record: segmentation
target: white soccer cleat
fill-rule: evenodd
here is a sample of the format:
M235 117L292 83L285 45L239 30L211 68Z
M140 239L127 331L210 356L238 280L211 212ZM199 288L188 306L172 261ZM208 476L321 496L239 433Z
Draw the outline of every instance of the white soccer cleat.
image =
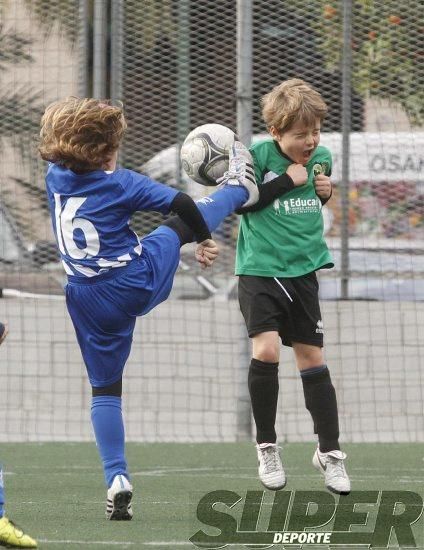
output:
M336 494L346 495L350 493L351 489L351 484L344 465L344 461L348 456L340 450L335 450L325 453L320 452L318 447L313 457L312 462L315 468L321 472L324 476L327 489Z
M248 149L240 141L235 141L229 153L229 170L225 173L223 177L216 181L221 185L241 185L245 187L249 193L249 197L242 207L250 206L256 203L259 198L259 191L255 181L255 177L252 157Z
M112 485L107 492L107 502L106 515L108 520L131 520L133 516L132 505L131 507L132 493L132 486L124 475L117 475L114 479Z
M259 477L263 485L268 489L276 491L282 489L286 484L286 478L279 452L279 448L276 444L270 443L262 443L256 445L259 467L258 469Z

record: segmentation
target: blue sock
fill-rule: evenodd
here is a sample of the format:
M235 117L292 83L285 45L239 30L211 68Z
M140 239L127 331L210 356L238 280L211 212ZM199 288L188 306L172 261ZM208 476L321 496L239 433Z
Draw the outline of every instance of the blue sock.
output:
M4 515L5 511L4 510L5 499L4 492L3 473L1 465L0 466L0 520Z
M210 231L213 232L226 217L244 204L247 200L249 195L247 189L242 186L234 186L226 185L212 194L195 202L201 212Z
M122 403L120 397L112 396L97 396L92 398L91 419L99 452L103 465L106 484L110 487L116 475L123 475L129 480L125 455L125 436L122 412Z

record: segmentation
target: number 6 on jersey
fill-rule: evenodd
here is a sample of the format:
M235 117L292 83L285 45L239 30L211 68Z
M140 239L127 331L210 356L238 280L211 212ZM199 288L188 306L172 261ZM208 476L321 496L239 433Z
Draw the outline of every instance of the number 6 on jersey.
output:
M72 197L68 198L62 210L61 197L58 193L54 193L56 230L58 246L62 254L66 254L75 259L80 259L89 258L98 255L100 248L100 244L98 232L91 222L81 217L75 217L78 210L87 199L87 197ZM78 246L74 238L74 232L78 229L82 231L84 236L86 246L82 248Z

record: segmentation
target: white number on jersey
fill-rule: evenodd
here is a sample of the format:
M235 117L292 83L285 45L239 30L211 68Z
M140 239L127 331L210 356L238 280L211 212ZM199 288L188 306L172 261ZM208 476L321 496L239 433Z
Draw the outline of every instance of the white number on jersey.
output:
M80 259L89 258L98 255L100 248L100 244L98 232L91 222L83 218L76 217L76 213L81 206L87 199L87 197L72 197L68 199L63 209L62 207L60 194L54 194L55 204L55 214L57 238L59 248L62 254L66 254L75 259ZM79 229L83 232L86 243L85 248L79 248L74 239L74 231Z

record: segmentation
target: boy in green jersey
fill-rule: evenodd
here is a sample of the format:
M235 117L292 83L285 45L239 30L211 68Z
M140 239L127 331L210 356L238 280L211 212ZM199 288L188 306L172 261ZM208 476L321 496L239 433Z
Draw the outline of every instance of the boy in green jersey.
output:
M350 482L344 466L345 453L340 452L338 416L336 395L323 354L323 326L318 297L317 269L334 267L333 261L324 239L322 206L330 197L332 191L330 177L332 164L331 151L319 145L321 123L328 109L319 93L299 78L283 82L262 98L262 114L271 138L254 144L251 148L257 185L285 180L286 191L266 207L258 211L258 206L243 210L237 246L236 273L239 277L239 302L252 343L252 358L249 370L248 382L257 433L256 437L260 479L267 488L277 490L285 487L286 479L276 442L275 423L279 388L278 373L280 342L293 348L302 380L306 407L310 412L319 443L313 458L313 464L324 476L327 489L339 494L349 494Z

